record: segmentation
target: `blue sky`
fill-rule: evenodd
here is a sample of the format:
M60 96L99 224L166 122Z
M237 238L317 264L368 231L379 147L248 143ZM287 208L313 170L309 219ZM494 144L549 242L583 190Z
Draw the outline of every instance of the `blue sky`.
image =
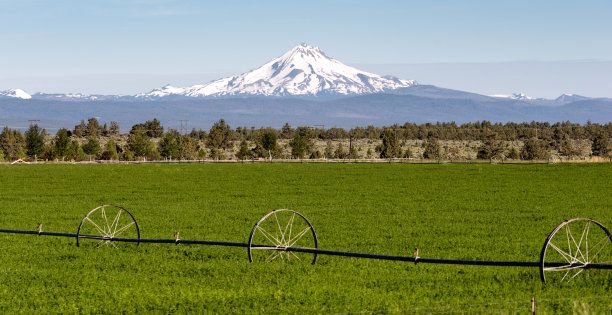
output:
M61 1L0 0L0 89L21 88L27 91L131 94L147 91L167 83L180 86L202 83L224 76L249 71L302 42L321 47L328 55L348 64L381 74L391 74L425 83L489 94L521 92L540 97L556 97L563 92L612 97L612 18L612 1L361 1L339 0L317 1L173 1L167 0Z

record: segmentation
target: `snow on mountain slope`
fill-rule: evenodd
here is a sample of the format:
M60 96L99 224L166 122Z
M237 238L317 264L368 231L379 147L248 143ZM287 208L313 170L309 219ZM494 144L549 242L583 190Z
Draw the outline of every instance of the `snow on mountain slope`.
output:
M164 97L173 95L194 97L246 95L281 96L293 95L297 96L340 95L355 95L375 93L411 86L417 84L414 80L403 80L392 77L384 77L348 66L335 59L329 57L317 47L302 44L295 47L281 56L252 71L238 75L217 80L205 84L182 88L169 85L154 90L148 93L138 94L137 97L147 98Z
M518 100L527 101L532 100L536 100L538 99L527 95L523 93L514 93L510 95L503 94L491 95L490 94L491 97L500 98L504 98Z
M21 89L10 89L12 90L4 91L0 91L0 96L5 96L15 98L26 99L30 99L33 97Z

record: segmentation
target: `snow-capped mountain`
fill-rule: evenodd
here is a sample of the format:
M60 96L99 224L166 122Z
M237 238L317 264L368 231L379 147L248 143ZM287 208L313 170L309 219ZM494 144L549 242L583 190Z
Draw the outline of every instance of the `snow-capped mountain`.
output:
M20 89L12 89L10 90L4 91L0 91L0 96L4 96L9 97L23 99L31 99L32 97L31 95Z
M346 65L335 59L329 57L320 49L303 43L256 69L242 74L213 81L205 84L188 87L175 87L168 85L154 90L148 93L138 94L137 97L144 98L157 98L171 96L203 97L210 96L244 96L248 95L279 96L361 95L382 92L417 85L416 81L399 79L394 77L383 76L359 70Z
M508 95L504 94L490 95L492 97L499 98L503 98L516 100L527 101L537 100L539 98L536 98L529 96L524 93L515 93Z

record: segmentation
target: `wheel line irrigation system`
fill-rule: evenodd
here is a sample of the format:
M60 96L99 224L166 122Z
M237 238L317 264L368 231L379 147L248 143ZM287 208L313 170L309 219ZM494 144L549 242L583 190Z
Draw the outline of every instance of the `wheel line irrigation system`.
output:
M412 256L400 256L319 249L317 235L312 225L306 217L294 210L282 209L271 211L260 219L252 229L247 243L205 240L184 240L179 238L179 233L175 232L174 239L149 239L141 238L139 226L134 216L123 207L111 205L103 205L90 210L80 222L77 233L49 232L43 231L40 222L37 230L0 229L0 233L27 234L44 236L75 237L77 246L86 245L119 247L115 244L119 242L136 244L145 243L210 245L247 248L249 260L270 262L274 260L291 261L307 261L312 259L312 264L316 263L317 255L325 255L421 263L488 266L523 267L538 267L541 279L544 283L570 281L586 270L612 269L612 246L608 246L612 241L612 234L600 223L588 218L576 218L564 221L549 234L542 248L539 261L499 261L429 258L419 257L417 248Z

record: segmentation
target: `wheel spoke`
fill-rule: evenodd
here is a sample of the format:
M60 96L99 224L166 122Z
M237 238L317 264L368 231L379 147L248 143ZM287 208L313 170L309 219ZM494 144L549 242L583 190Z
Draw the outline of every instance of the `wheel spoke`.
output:
M545 271L563 271L575 269L584 268L585 265L572 266L571 263L570 265L566 265L557 267L552 267L544 268Z
M568 278L568 281L574 278L585 270L584 268L580 268L569 280Z
M88 217L86 217L86 220L90 222L99 232L102 235L100 236L105 236L107 235L105 231L101 228L93 221Z
M114 233L112 237L118 236L125 231L131 226L135 224L135 222L133 221L131 222Z
M575 250L576 257L574 258L578 261L583 263L587 261L585 259L580 249L580 245L576 243L575 239L573 236L570 229L569 234L573 243L576 247L576 252ZM582 261L579 260L577 256L577 254L580 254L581 258L582 256ZM569 231L569 226L568 229Z
M299 233L296 236L294 240L290 240L290 245L289 243L288 247L291 247L303 237L311 228L309 225L308 227L307 227Z
M609 243L610 237L606 235L593 247L596 248L603 242L603 244L591 258L590 262L595 262L595 260L597 257L601 252Z
M295 216L295 213L293 213L293 214L290 219L289 219L284 231L283 236L287 235L287 239L290 240L291 238L291 232L292 228L293 220ZM289 230L289 234L287 234L287 230ZM284 242L284 237L283 240Z
M251 249L254 250L279 250L279 247L277 246L252 246Z
M566 224L565 227L567 240L569 256L572 257L573 260L575 258L572 255L572 250L570 240L570 235L569 224Z
M116 234L118 225L119 223L120 216L122 211L120 208L115 217L112 224L111 223L112 232L111 236L113 236Z
M257 226L257 230L261 231L262 234L273 244L277 246L279 246L281 245L279 240L274 237L274 236L264 229L259 225Z
M284 243L284 234L278 219L276 212L274 212L274 215L277 226L277 233L280 233L279 241L280 245Z
M101 210L102 216L104 220L104 223L105 231L108 231L104 234L109 235L110 235L110 227L108 223L108 221L105 210L103 207Z
M561 280L560 281L562 282L570 272L571 270L572 269L568 269Z
M295 253L290 251L289 253L299 260L301 261L300 257L295 254Z
M277 258L280 253L281 252L274 252L265 260L268 262L270 262L276 258Z
M588 239L588 235L590 231L590 229L591 221L588 221L587 226L585 238L585 248L586 254L585 252L586 257L586 261L589 262L590 262L589 257L589 248Z
M571 264L573 260L573 257L567 253L562 250L551 242L549 242L549 245L553 247L553 249L555 249L567 262Z

